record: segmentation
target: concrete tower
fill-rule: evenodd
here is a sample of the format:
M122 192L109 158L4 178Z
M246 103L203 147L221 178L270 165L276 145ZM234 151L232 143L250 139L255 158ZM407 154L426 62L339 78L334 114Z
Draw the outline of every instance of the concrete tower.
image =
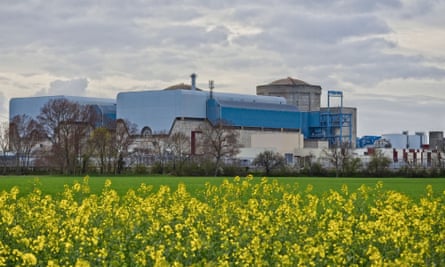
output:
M300 80L289 77L283 79L277 80L269 84L263 85L257 85L256 90L257 95L278 96L284 97L288 104L297 106L300 111L320 111L321 86L317 85L312 85Z

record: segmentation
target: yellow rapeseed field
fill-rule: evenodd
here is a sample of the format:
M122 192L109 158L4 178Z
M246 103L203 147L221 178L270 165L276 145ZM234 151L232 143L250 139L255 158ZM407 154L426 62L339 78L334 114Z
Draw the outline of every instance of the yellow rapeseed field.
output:
M425 196L415 201L400 192L383 190L381 182L372 187L363 186L351 193L345 185L340 191L332 190L321 196L313 195L311 186L298 191L292 186L285 186L272 179L248 177L228 179L218 186L208 184L198 197L191 196L183 183L174 189L162 185L158 191L145 184L121 197L111 187L111 183L108 179L100 195L90 194L87 176L83 182L67 186L58 197L43 195L37 185L32 193L24 197L18 197L19 188L15 187L8 192L0 192L0 266L271 266L445 266L445 192L434 192L430 185ZM262 179L254 183L252 179Z

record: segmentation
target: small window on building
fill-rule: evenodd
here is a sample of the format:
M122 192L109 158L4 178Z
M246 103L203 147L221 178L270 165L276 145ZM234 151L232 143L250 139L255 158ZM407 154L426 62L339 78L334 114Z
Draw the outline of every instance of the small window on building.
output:
M285 153L285 159L287 164L293 164L294 162L294 157L292 153Z

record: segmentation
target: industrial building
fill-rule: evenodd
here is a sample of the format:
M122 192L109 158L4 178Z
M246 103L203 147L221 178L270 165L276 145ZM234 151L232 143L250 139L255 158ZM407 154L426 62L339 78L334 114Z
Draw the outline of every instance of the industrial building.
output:
M429 133L429 147L430 149L444 152L445 150L445 142L444 135L443 131L432 131L430 132Z
M400 133L396 133L384 134L380 136L364 136L358 139L357 140L357 148L368 148L366 147L381 148L403 149L416 150L423 149L435 151L444 152L445 150L445 141L443 131L430 131L428 135L424 132L415 132L414 134L410 134L407 130Z
M313 85L303 81L289 77L256 87L256 95L225 93L215 90L213 82L209 82L209 90L204 90L196 87L196 75L192 74L190 84L180 83L158 90L119 92L116 99L108 99L60 95L22 98L14 98L10 100L10 119L17 115L25 114L35 118L39 115L43 106L51 100L62 98L84 105L91 105L101 117L101 125L120 119L128 120L137 126L136 148L145 137L169 136L180 131L190 139L190 154L195 154L201 126L208 123L215 125L221 122L237 132L242 147L237 157L248 164L262 151L271 150L282 154L290 164L310 158L324 158L325 148L348 145L350 149L360 148L353 153L366 163L375 149L381 149L393 162L394 168L405 166L435 166L436 162L441 160L445 142L443 131L429 132L428 136L422 132L410 134L406 131L399 133L357 138L357 108L343 106L343 91L326 91L327 107L321 107L322 88L318 85Z
M419 149L423 148L424 145L427 144L426 137L425 133L421 132L417 132L414 134L410 134L406 131L402 133L388 134L383 134L382 136L382 140L387 140L389 143L391 148L398 149Z
M117 97L117 117L126 119L137 124L141 133L171 133L176 120L208 120L213 123L223 121L231 126L246 129L281 131L292 131L302 133L305 139L312 140L328 140L331 144L348 142L355 147L356 131L356 108L348 108L340 106L320 108L321 87L291 78L281 79L273 82L268 85L257 86L257 95L234 94L206 91L196 88L196 76L192 75L191 85L181 84L175 85L162 90L156 90L133 92L120 92ZM328 97L339 96L342 100L343 94L337 91L328 91Z
M286 99L287 103L296 107L301 111L306 112L320 111L321 99L321 94L322 88L318 85L312 85L300 80L289 77L277 80L265 85L257 85L256 90L257 95L276 96L284 97Z
M66 99L72 102L80 103L78 104L83 105L90 105L97 113L101 119L101 124L105 126L108 122L116 120L116 101L113 99L86 97L72 96L59 95L55 96L44 96L34 97L14 98L10 99L9 106L9 116L10 122L15 116L25 114L37 120L37 116L41 113L41 108L51 100L60 99Z
M356 108L343 107L343 94L339 91L328 91L328 107L320 107L321 99L321 87L317 85L312 85L300 80L289 77L258 86L256 95L225 93L214 90L213 82L209 84L209 90L203 90L196 87L196 75L192 73L190 85L182 83L158 90L119 92L116 99L108 99L66 96L51 96L20 98L14 98L10 100L10 119L17 115L26 114L35 118L39 115L42 107L51 99L63 98L84 105L92 105L102 117L102 121L124 119L136 124L139 136L166 135L181 132L192 139L192 134L204 123L212 123L223 122L238 131L241 145L241 157L252 158L265 149L276 151L286 156L289 162L305 147L316 148L346 143L354 148L356 137L356 121L357 113ZM329 105L334 97L339 99L338 105Z
M410 135L407 131L399 133L357 138L357 108L343 106L343 91L326 91L327 107L321 107L322 87L289 77L256 86L256 95L225 93L215 90L213 81L209 81L209 90L204 90L196 87L196 75L192 73L190 84L182 83L176 84L163 89L125 92L120 92L115 99L109 99L60 95L35 97L16 98L10 99L10 121L14 116L25 114L36 119L41 112L42 107L51 100L64 98L82 105L90 105L100 116L101 120L99 124L103 126L117 119L123 119L135 124L137 129L135 141L131 147L135 151L149 142L155 142L179 132L184 134L190 141L189 150L184 153L191 155L199 154L198 146L202 127L206 124L216 125L221 122L232 130L237 132L241 148L237 158L248 166L259 153L269 150L282 154L289 164L298 163L294 166L304 167L308 161L317 160L321 162L326 161L326 149L339 147L353 149L352 155L361 159L365 166L376 150L382 151L384 155L392 160L392 168L413 167L431 167L444 166L443 155L445 148L444 134L440 131L429 132L429 136L421 131Z
M305 143L317 144L318 141L326 141L330 144L349 143L351 147L355 147L356 123L356 109L339 106L320 108L321 98L321 87L291 78L280 79L267 85L257 86L257 95L223 93L215 91L212 83L209 90L205 91L196 87L196 75L191 75L191 85L182 83L158 90L131 92L120 92L117 96L117 117L128 120L136 124L141 135L162 134L171 134L177 132L182 132L189 136L205 121L212 123L223 122L238 131L242 146L241 155L249 155L253 157L260 151L266 149L274 150L285 155L289 158L299 150L304 149ZM334 91L329 91L328 97L340 97L342 102L342 92Z
M303 136L300 130L307 117L303 117L295 106L286 104L286 100L281 97L277 97L224 93L201 90L195 87L195 80L192 78L192 85L180 84L172 86L162 90L157 90L133 92L120 92L117 97L117 116L135 123L138 127L139 132L143 136L154 134L172 134L176 132L181 132L192 139L192 133L197 132L200 126L208 121L212 123L223 122L238 131L240 142L243 147L241 154L248 158L253 158L260 150L271 149L284 154L293 154L295 150L303 147Z
M343 93L340 91L328 91L327 97L328 107L321 107L321 95L322 91L321 86L310 84L301 80L289 77L283 79L277 80L265 85L260 85L256 87L257 95L278 96L284 97L288 103L296 107L302 114L307 113L311 114L311 118L307 123L302 125L302 129L306 139L313 140L327 140L330 145L349 143L351 147L355 147L357 131L357 108L343 107ZM332 105L334 100L338 100L335 105Z
M410 168L414 169L418 168L422 169L429 168L445 168L445 162L443 161L445 148L445 139L442 131L430 131L427 139L427 134L423 132L417 132L410 134L407 130L400 133L384 134L380 136L364 136L358 139L355 153L361 160L366 165L378 149L385 156L391 160L391 169L396 170L402 168Z

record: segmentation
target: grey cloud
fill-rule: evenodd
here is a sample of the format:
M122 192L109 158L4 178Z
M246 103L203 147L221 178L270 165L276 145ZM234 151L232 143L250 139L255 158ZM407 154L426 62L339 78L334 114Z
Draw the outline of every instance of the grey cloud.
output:
M87 77L93 81L106 81L110 83L120 77L130 82L126 88L140 88L141 80L158 84L172 84L178 81L188 82L188 74L196 71L201 79L208 79L204 75L216 75L218 88L253 88L257 85L288 76L300 78L310 83L319 84L325 89L343 88L347 86L360 88L375 87L386 79L424 79L445 80L442 58L429 55L407 55L401 53L399 44L387 38L397 28L391 29L392 22L403 23L405 19L421 21L422 25L442 25L439 13L440 1L358 0L333 1L323 0L318 1L284 0L278 3L262 0L252 2L236 0L221 1L217 0L202 1L192 0L177 1L165 0L93 1L89 0L65 1L22 1L2 0L0 6L0 76L12 77L1 73L34 73L55 81L37 94L65 94L86 95L88 86L88 79L64 80L64 77ZM358 101L359 110L364 122L376 121L371 106ZM8 81L13 89L42 87L17 78ZM404 109L412 103L392 107ZM435 112L422 104L424 112ZM116 92L120 89L111 84L107 85ZM379 104L391 105L391 100L386 100Z
M312 1L298 0L281 0L279 3L267 0L257 0L253 2L248 2L241 0L233 0L227 1L211 0L205 1L205 5L201 0L189 0L184 2L185 4L190 5L206 6L208 8L219 9L224 8L228 8L236 6L237 8L242 7L246 7L259 6L269 8L273 7L274 11L278 5L287 9L296 8L302 8L317 11L335 10L343 13L348 12L348 13L357 12L369 12L385 8L399 8L402 4L400 0L376 0L372 1L352 0L339 1L323 0Z
M399 12L400 16L406 19L414 19L415 17L422 16L430 12L439 2L440 1L431 1L415 0L413 1L408 1L403 7L400 13Z
M345 80L354 83L364 85L373 85L383 80L400 78L405 79L411 78L416 79L423 79L427 78L439 80L445 78L445 69L431 66L425 66L420 63L405 61L407 60L401 60L397 62L386 61L378 65L361 65L341 70L345 75ZM403 64L404 61L407 64Z
M440 99L422 96L416 97L407 97L380 95L374 95L370 93L364 98L354 99L354 104L358 106L359 125L360 135L369 134L382 134L394 132L400 132L404 130L408 130L412 132L416 131L441 129L445 129L445 119L434 115L441 113L445 104L445 99Z
M355 0L337 1L333 1L326 0L322 1L302 1L304 5L308 4L310 7L322 10L335 10L341 13L358 13L356 12L365 13L372 12L379 9L386 8L399 8L403 5L400 0L381 0L369 1Z
M305 66L318 71L328 69L347 82L364 85L374 85L383 79L406 78L411 77L441 79L445 77L445 70L438 67L430 66L426 63L431 59L420 56L407 56L396 52L398 47L396 43L387 40L382 37L372 37L393 31L378 17L369 15L353 16L318 16L304 15L296 18L295 14L287 14L287 18L282 14L270 20L275 23L266 24L274 26L265 27L259 35L242 36L234 41L241 46L260 46L261 49L274 53L281 58L283 63L290 67Z
M140 43L139 34L133 30L133 18L130 16L126 17L118 16L113 17L107 15L106 10L94 5L84 5L76 2L77 5L71 6L65 1L60 3L56 2L44 2L39 5L34 5L30 4L24 7L18 4L7 6L0 4L0 31L9 38L2 38L3 45L28 45L32 43L38 44L42 46L55 47L63 46L68 47L74 46L78 49L87 49L96 47L101 49L105 49L109 47L119 47L136 45ZM68 7L63 4L66 3Z
M332 46L347 38L387 33L391 30L385 23L374 16L366 15L354 16L326 15L298 14L298 12L283 12L273 16L266 22L261 23L262 31L260 34L248 37L244 36L240 37L241 42L246 43L256 43L267 48L285 49L288 50L292 49L293 45L300 43L310 45L314 43L323 43ZM280 47L270 47L268 43L279 40L283 41Z
M185 25L182 22L198 18L202 15L197 7L182 5L169 5L148 1L133 1L129 2L115 1L104 4L98 4L87 2L79 2L62 1L60 2L43 2L39 5L30 5L26 7L17 3L5 8L0 3L0 32L9 37L1 41L6 46L37 44L41 46L65 52L75 50L82 50L97 49L101 51L115 51L121 49L140 49L146 46L159 45L159 39L172 39L172 41L189 42L190 34L194 31L202 35L205 30ZM206 37L215 38L224 35L223 26L207 33ZM198 38L198 41L203 41L203 38ZM177 22L176 26L171 22Z
M227 28L223 26L219 26L212 29L208 30L203 27L182 25L177 25L173 26L170 26L163 29L162 32L158 32L157 40L158 38L161 45L177 46L182 47L187 47L191 49L208 44L218 44L222 45L227 44L228 38L228 32Z
M5 97L4 93L1 90L0 93L0 121L4 121L8 119L8 111L7 104L8 106L8 101Z

